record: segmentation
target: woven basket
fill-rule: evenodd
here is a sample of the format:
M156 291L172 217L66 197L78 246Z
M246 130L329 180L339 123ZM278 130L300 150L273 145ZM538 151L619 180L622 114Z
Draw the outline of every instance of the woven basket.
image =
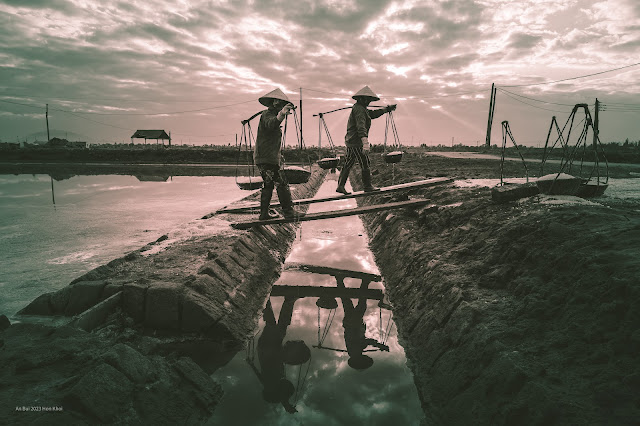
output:
M320 167L325 170L337 168L337 167L339 163L339 158L335 157L331 158L324 158L320 160L317 162Z
M578 189L576 195L583 198L599 197L604 193L608 186L608 184L604 184L582 183Z
M252 177L244 176L242 177L237 177L236 182L238 187L243 190L254 190L262 188L263 185L263 181L261 177Z
M541 177L536 180L536 183L541 193L552 195L575 195L577 194L581 184L581 179L564 173L556 174L558 173L553 173Z
M384 154L384 159L386 163L396 163L401 161L403 154L401 151L395 151Z
M309 171L297 166L288 166L283 168L284 174L289 184L300 184L307 183L311 174Z
M284 344L282 349L283 359L283 363L290 365L299 365L303 364L308 361L311 357L311 352L309 347L301 340L295 340L291 341L288 341Z

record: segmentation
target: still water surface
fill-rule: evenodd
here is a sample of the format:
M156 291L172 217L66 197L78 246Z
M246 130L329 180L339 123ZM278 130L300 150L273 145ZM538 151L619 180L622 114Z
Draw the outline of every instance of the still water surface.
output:
M412 375L407 366L404 350L399 344L392 313L384 303L380 308L378 299L367 299L364 292L342 297L326 294L343 283L346 288L385 290L380 276L368 283L360 278L379 274L367 240L363 224L358 216L347 217L302 223L281 277L276 283L255 336L229 363L214 373L212 377L224 386L225 396L207 425L235 424L240 425L418 425L423 416ZM278 349L289 341L302 341L310 350L310 358L297 359L298 365L284 362L287 350L278 357ZM275 292L285 293L282 286L311 286L318 289L315 297L272 296ZM359 369L351 367L348 359L357 357L357 346L365 337L367 346L363 353L374 361L368 368ZM311 204L309 212L356 207L355 200L341 200L329 203ZM337 183L333 180L322 184L317 196L332 195ZM322 294L334 302L335 309L319 308L316 304ZM279 378L283 375L290 384L284 386Z
M398 342L396 329L388 305L379 304L384 285L368 245L363 225L357 216L312 222L304 222L285 265L292 268L284 271L274 288L283 291L281 286L314 286L320 294L341 284L357 293L341 297L325 297L335 303L335 308L318 308L318 297L271 296L253 340L226 365L215 372L212 377L224 385L225 397L208 424L271 425L418 424L423 415L403 349ZM165 182L143 182L132 176L78 176L55 182L47 175L0 175L0 258L2 262L0 280L0 312L11 316L40 294L61 288L82 274L155 240L175 227L203 216L249 194L236 188L233 177L175 177ZM303 341L311 356L300 365L285 364L272 354L287 341ZM356 207L353 199L312 205L310 211ZM281 373L285 374L292 392L285 398L269 384L279 380ZM372 364L362 369L353 368L348 361L358 353L371 357ZM319 189L318 196L334 194L335 176L329 175L330 180ZM317 273L309 272L309 265L328 268ZM368 346L361 351L356 348L363 342ZM366 289L374 290L373 297Z
M174 177L161 182L141 181L133 176L106 175L94 176L78 176L55 182L47 175L0 175L0 314L13 315L40 294L60 289L82 274L155 240L175 227L203 216L247 195L247 191L238 190L233 177L223 176L191 177L185 176Z

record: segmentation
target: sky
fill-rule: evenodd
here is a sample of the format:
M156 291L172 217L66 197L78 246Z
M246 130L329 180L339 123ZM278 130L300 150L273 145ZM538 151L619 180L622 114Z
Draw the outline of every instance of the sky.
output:
M485 140L492 83L498 87L490 142L501 145L504 120L519 145L544 145L553 115L562 128L575 104L586 103L593 117L596 97L602 104L598 115L601 141L640 141L640 3L635 0L508 1L504 0L400 1L372 0L266 1L0 0L0 141L46 140L46 104L50 129L91 142L129 142L136 129L163 129L171 133L174 144L234 144L242 129L241 121L263 109L256 99L278 87L297 105L302 104L295 114L302 123L304 146L327 146L328 141L315 114L353 105L352 95L366 84L382 99L374 105L398 104L393 116L400 144L482 144ZM343 145L349 109L323 116L334 144ZM386 115L373 121L369 139L374 143L385 142ZM297 143L293 118L287 127L287 144ZM397 143L391 132L387 132L387 145ZM579 110L576 123L585 118L584 110ZM254 133L257 128L257 119L251 122Z

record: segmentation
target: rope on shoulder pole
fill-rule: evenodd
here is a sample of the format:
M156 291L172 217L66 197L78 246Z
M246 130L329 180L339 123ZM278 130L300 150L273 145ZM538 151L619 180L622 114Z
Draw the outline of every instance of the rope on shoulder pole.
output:
M263 113L264 109L254 114L248 119L241 121L242 125L242 130L239 143L237 141L238 147L238 155L237 155L235 176L236 184L240 189L247 190L252 190L259 189L263 184L262 179L255 176L255 166L252 155L253 149L253 135L250 123L252 119ZM238 171L240 164L240 157L242 150L242 145L244 141L246 163L247 169L249 173L248 180L241 182L238 178Z
M403 153L400 150L400 141L394 119L392 111L389 111L386 120L385 130L384 145L384 152L383 156L386 164L387 163L393 164L401 161ZM394 151L387 153L387 140L389 129L391 129L392 135L394 140L393 145Z

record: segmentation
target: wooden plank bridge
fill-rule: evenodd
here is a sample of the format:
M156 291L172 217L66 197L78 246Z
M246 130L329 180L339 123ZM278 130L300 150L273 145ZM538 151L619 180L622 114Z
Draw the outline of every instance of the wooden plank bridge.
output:
M450 183L454 180L449 177L438 177L428 179L400 184L381 188L372 192L359 191L348 194L341 194L316 198L299 199L293 201L294 205L302 205L339 200L356 198L373 195L385 194L407 190L418 188L430 187ZM217 213L246 213L252 210L256 210L260 207L259 203L252 203L231 207L224 207L218 210ZM270 207L278 207L281 203L272 203Z
M315 220L349 216L386 210L391 210L406 207L416 207L430 203L430 201L425 199L418 199L416 200L402 201L354 208L312 213L293 219L281 217L267 220L260 220L256 219L247 221L230 223L232 228L243 230L259 225L272 225Z

